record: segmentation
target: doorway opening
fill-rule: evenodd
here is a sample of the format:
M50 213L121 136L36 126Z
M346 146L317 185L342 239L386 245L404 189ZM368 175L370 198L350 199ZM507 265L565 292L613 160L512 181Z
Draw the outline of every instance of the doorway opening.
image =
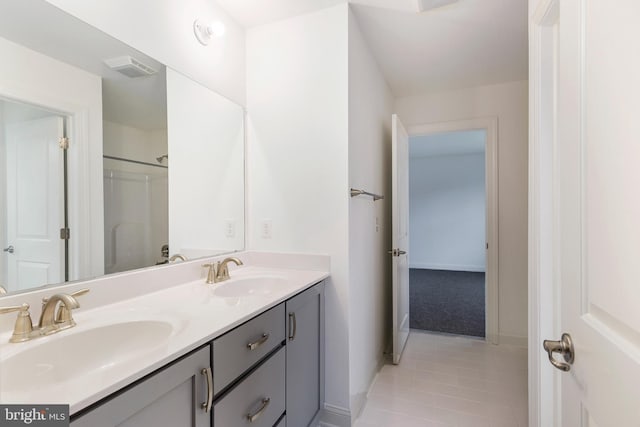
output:
M410 324L412 329L480 337L485 337L486 206L485 171L486 132L482 130L460 131L412 136L409 140L409 155L410 279L411 313Z
M408 129L409 137L409 257L410 327L414 329L484 338L494 344L498 344L497 224L497 120L490 118L415 126Z

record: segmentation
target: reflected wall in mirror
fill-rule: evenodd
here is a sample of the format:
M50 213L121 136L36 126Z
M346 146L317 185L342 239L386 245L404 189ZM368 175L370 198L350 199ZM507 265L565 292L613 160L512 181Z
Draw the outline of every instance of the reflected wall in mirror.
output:
M244 247L244 204L238 201L244 199L244 180L238 171L244 171L244 112L242 108L199 84L168 68L167 77L169 131L169 141L180 141L169 145L171 165L169 172L170 200L169 212L170 226L169 234L171 247L191 258L213 253L221 253Z
M244 246L244 121L243 108L42 0L0 1L0 133L0 246L7 251L0 252L0 284L10 292L166 263L170 255L180 252L192 257L243 250ZM62 137L69 141L68 148L61 148Z

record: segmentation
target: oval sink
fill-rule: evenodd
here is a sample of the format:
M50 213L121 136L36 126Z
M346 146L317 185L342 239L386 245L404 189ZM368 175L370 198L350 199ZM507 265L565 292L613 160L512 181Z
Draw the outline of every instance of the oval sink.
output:
M93 374L116 366L150 351L166 342L174 330L174 326L170 322L145 320L112 324L82 331L75 333L71 330L60 332L58 336L51 336L50 340L17 353L1 362L0 385L5 392L18 392L63 382L82 376Z
M213 291L216 296L228 298L233 298L253 296L265 296L270 294L287 283L284 278L277 276L261 276L257 277L235 278L218 285Z

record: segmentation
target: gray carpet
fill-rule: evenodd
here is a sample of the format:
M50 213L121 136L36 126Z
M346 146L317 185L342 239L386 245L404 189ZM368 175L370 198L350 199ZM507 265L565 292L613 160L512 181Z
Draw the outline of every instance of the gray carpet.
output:
M410 269L410 328L472 336L485 337L485 272L470 272L416 269Z

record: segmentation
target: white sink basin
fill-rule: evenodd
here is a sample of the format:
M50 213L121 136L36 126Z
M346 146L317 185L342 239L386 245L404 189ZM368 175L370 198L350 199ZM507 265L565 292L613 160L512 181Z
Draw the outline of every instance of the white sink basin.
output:
M286 278L276 276L260 276L256 277L233 278L228 281L216 286L213 291L216 296L228 298L233 298L253 296L266 296L287 284Z
M72 329L38 340L43 340L41 344L32 346L1 361L0 386L5 392L22 392L49 385L62 383L74 379L79 376L91 375L115 367L141 355L146 354L165 343L174 331L174 325L170 322L151 320L139 320L106 325L76 332Z

